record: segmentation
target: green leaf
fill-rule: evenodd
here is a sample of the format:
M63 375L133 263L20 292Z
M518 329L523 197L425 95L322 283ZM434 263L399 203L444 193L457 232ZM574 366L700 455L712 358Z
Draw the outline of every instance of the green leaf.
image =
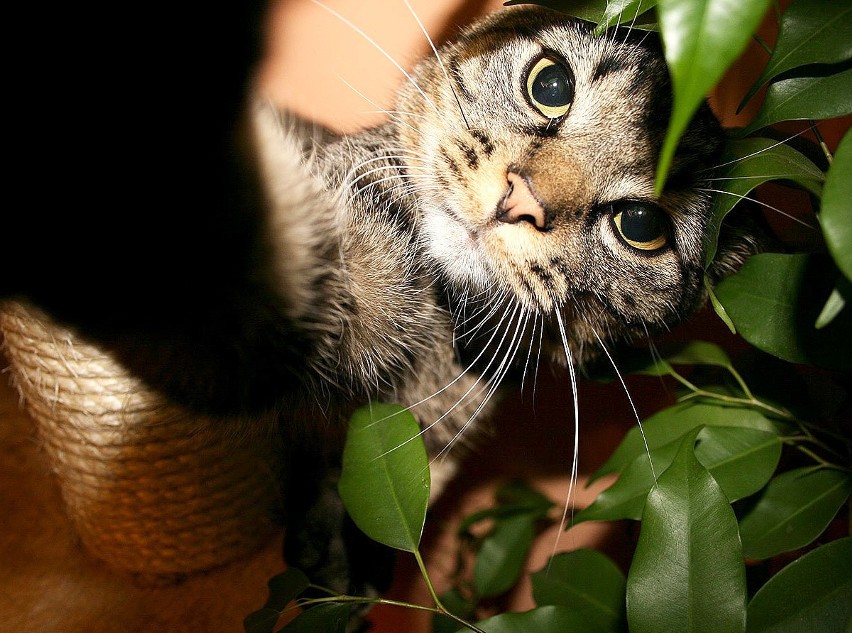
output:
M613 633L608 630L586 622L581 615L568 607L547 605L522 613L503 613L481 622L476 625L487 633ZM456 633L470 633L468 629L461 629Z
M658 633L662 631L676 631L684 633L732 633L745 631L746 593L745 572L734 513L718 484L696 458L693 449L695 433L685 437L671 466L661 475L646 502L640 535L627 580L627 614L631 633Z
M534 524L535 518L528 514L520 514L496 520L493 532L483 540L475 561L474 574L474 586L478 594L483 597L492 597L503 593L509 589L517 582L535 535Z
M715 193L708 229L708 248L705 258L705 266L709 266L716 255L719 232L726 215L754 189L765 182L779 180L793 181L817 196L821 195L824 173L801 153L787 145L771 139L758 137L728 141L719 169L712 186Z
M819 218L828 249L845 278L852 282L852 176L852 132L847 131L839 145L828 173L821 203Z
M349 605L340 603L325 603L306 609L296 618L281 630L285 633L345 633L350 613Z
M469 620L475 611L475 605L469 600L464 597L455 587L440 595L440 602L449 612L463 619ZM458 621L439 613L433 615L432 624L432 633L454 633L458 627Z
M293 600L297 597L310 586L309 578L300 570L296 568L289 568L284 572L272 577L268 582L269 595L266 603L264 606L282 611Z
M592 504L582 510L573 517L572 526L588 521L609 521L627 519L640 520L648 494L656 482L647 455L638 455L620 474L618 479L608 488L599 494ZM651 451L655 472L659 474L669 467L679 447L680 441L673 441Z
M757 429L771 433L776 431L774 425L758 411L746 408L726 407L698 402L688 402L678 404L658 412L644 421L642 425L649 448L653 450L678 440L686 433L700 426L719 426ZM606 474L619 473L638 457L644 456L647 463L645 443L638 427L634 427L628 433L610 457L592 476L593 481Z
M741 131L746 135L764 127L781 121L810 119L819 120L840 117L852 112L852 99L848 98L852 90L852 67L847 63L827 66L809 67L810 76L797 76L779 80L771 84L767 90L762 107L752 122Z
M246 617L243 623L245 633L272 633L283 611L290 602L296 598L311 585L309 580L301 570L294 568L289 568L285 572L273 576L268 582L268 597L264 607Z
M766 253L750 257L738 272L724 280L717 286L717 295L742 336L757 348L791 362L809 364L842 371L852 369L852 333L849 311L842 312L831 324L818 331L814 326L818 315L838 276L833 264L826 258L810 255L793 255Z
M719 80L731 64L745 48L768 7L769 0L661 0L657 6L666 60L672 77L674 98L673 110L658 164L656 189L658 194L662 192L663 186L679 140L693 115L709 91Z
M847 537L827 544L808 553L788 565L766 583L755 595L748 607L748 633L790 633L839 632L846 630L852 616L852 538Z
M657 5L660 0L610 0L607 4L605 13L603 17L599 22L596 32L600 36L607 28L614 25L623 23L634 24L639 22L639 17Z
M796 0L787 8L782 16L774 50L761 75L744 99L740 110L765 82L787 71L802 66L819 63L826 64L839 63L852 57L852 6L845 6L835 0Z
M766 485L776 470L781 456L782 443L776 432L757 429L719 426L705 428L699 436L699 442L695 449L695 453L700 462L708 469L722 489L729 501L733 502L756 493Z
M705 274L704 281L704 285L711 303L712 308L718 317L726 326L731 333L735 335L737 334L736 328L727 313L724 307L716 296L711 280Z
M829 469L802 468L786 472L774 478L758 501L740 520L740 530L745 558L763 559L803 547L811 542L822 533L852 492L852 476L840 471Z
M243 626L245 633L272 633L281 615L281 612L272 608L264 607L248 615L243 622Z
M545 568L531 575L533 595L537 605L559 605L570 607L588 621L608 630L617 631L622 629L625 622L625 577L619 568L603 554L595 550L583 549L555 555Z
M545 518L554 505L552 501L540 492L531 488L524 482L515 480L501 486L496 492L497 505L470 514L461 521L456 534L463 535L468 532L473 525L481 521L491 519L499 520L506 517L521 514L525 514L536 520Z
M539 518L545 516L554 505L550 499L539 491L532 488L525 482L518 480L513 480L497 488L495 495L499 506L512 508L516 511L524 510Z
M642 375L664 376L673 374L673 365L702 365L722 367L728 369L732 368L732 364L726 353L718 345L704 341L697 340L669 345L662 344L657 347L662 358L653 362L647 366L631 372Z
M850 285L848 284L839 284L831 293L817 319L814 326L817 329L821 329L830 324L845 307L847 302L846 297L850 292L849 287L841 287Z
M702 465L707 468L731 502L753 494L765 486L775 471L781 454L781 441L774 429L770 431L740 427L708 426L700 432L695 453ZM640 455L621 474L618 480L609 488L600 494L592 504L574 517L574 524L589 520L600 520L641 519L645 499L654 482L646 456ZM660 473L669 467L681 442L679 438L661 447L651 452L655 470Z
M357 410L352 417L343 455L343 468L338 488L347 510L358 527L373 540L394 548L412 552L418 547L424 524L430 489L430 480L427 455L417 422L408 411L399 406L374 403Z

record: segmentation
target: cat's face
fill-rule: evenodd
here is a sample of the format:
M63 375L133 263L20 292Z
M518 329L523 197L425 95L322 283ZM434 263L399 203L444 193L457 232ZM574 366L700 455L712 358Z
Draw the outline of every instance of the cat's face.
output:
M509 296L536 313L548 314L557 309L573 323L574 339L587 324L601 334L616 327L640 332L669 324L691 310L700 293L708 199L694 188L697 180L708 178L721 141L719 128L706 111L685 138L666 191L658 200L654 194L655 167L670 108L670 88L661 51L640 32L615 31L595 38L591 26L550 11L530 8L501 12L440 51L446 72L433 58L422 63L414 75L429 101L411 86L405 89L398 110L411 113L399 127L399 135L418 158L410 163L414 187L421 175L432 184L421 189L422 211L420 219L425 248L453 287L498 298Z

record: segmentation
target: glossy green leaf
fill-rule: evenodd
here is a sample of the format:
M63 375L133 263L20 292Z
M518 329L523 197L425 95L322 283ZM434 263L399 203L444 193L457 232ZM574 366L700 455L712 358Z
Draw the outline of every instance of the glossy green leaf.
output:
M657 5L660 0L610 0L607 4L603 18L599 22L596 33L600 34L609 27L618 24L639 25L642 21L638 19L645 13Z
M778 34L773 52L760 77L743 100L743 105L755 94L760 87L778 75L795 68L811 64L830 64L842 62L852 57L852 6L841 3L836 0L796 0L790 4L781 17Z
M608 630L617 631L624 629L625 619L625 577L619 568L608 557L596 550L582 549L556 555L542 570L531 574L534 598L537 605L560 605L569 607L580 614L588 621Z
M735 335L737 334L736 328L723 306L716 296L714 287L709 277L705 274L704 281L704 286L710 300L711 305L715 313L718 317L726 326L731 333ZM714 244L718 240L714 239Z
M535 519L528 514L520 514L496 520L493 532L484 539L477 555L474 568L474 586L478 594L483 597L489 597L501 594L509 589L517 582L535 535L534 524Z
M609 521L626 519L641 520L647 496L655 482L654 472L658 475L670 466L679 446L680 442L676 440L651 450L651 458L654 468L653 474L647 454L638 455L620 474L618 479L608 488L599 494L592 504L582 510L573 517L572 526L588 521Z
M843 273L848 281L852 281L852 176L852 132L847 131L835 152L833 162L828 172L821 204L819 219L827 246L838 267Z
M803 547L811 542L822 533L852 492L852 476L841 471L826 469L803 468L786 472L774 478L758 501L740 520L740 532L742 539L744 556L751 559L763 559Z
M343 467L339 485L339 491L347 510L359 528L373 540L394 548L412 552L417 549L424 525L430 487L430 480L427 455L421 438L419 425L411 414L399 406L374 403L357 410L352 416L343 455Z
M824 303L834 286L838 274L832 263L825 258L816 256L767 253L754 256L747 260L739 272L722 281L717 288L717 294L741 335L755 347L791 362L811 364L838 370L852 370L852 332L849 311L843 311L830 325L818 330L814 325Z
M718 345L704 341L697 340L671 345L658 345L660 359L652 362L647 366L632 372L638 374L660 376L673 374L673 365L704 365L731 368L732 364L726 353Z
M852 112L852 101L849 97L852 92L852 67L847 63L836 65L811 68L813 76L799 76L778 80L768 87L761 109L751 123L743 129L742 134L749 134L757 130L781 121L810 119L819 120L840 117Z
M717 426L750 428L772 433L776 431L774 425L758 411L752 409L721 406L699 402L689 402L678 404L658 412L644 421L642 425L649 448L653 450L678 440L687 432L699 426ZM592 479L597 479L604 475L620 472L639 457L646 455L645 441L638 427L634 427L628 433L607 461L593 474Z
M745 630L746 595L745 571L734 513L719 485L697 459L693 450L695 433L685 437L671 466L661 475L646 502L640 535L627 580L627 615L631 633L658 633L662 631L677 631L681 633L738 633Z
M282 629L282 633L345 633L351 610L347 604L335 603L327 603L318 605L305 610L296 618Z
M729 501L733 502L756 493L765 486L775 472L781 456L782 443L774 429L770 431L748 428L718 426L705 428L699 436L699 442L695 449L695 453L700 462L709 470L722 489Z
M808 553L788 565L770 579L755 595L748 607L748 633L794 633L845 632L852 616L852 537L831 542Z
M781 454L782 444L775 430L765 430L730 426L707 426L699 434L695 453L702 465L707 468L722 489L728 500L732 502L755 493L765 486L775 471ZM646 456L640 455L621 474L616 482L606 490L588 507L575 516L574 524L589 520L641 519L645 499L654 482ZM658 474L669 467L681 442L681 437L651 452L655 469Z
M768 0L661 0L657 7L666 58L672 79L674 98L673 110L657 168L657 193L661 191L679 140L693 115L708 93L746 46L768 7Z
M716 254L719 233L724 219L732 209L754 189L765 182L779 180L794 181L818 197L821 193L824 173L801 153L786 144L771 139L758 137L728 141L718 172L711 187L716 193L708 227L708 250L705 257L705 265L709 265Z
M567 607L547 605L522 613L504 613L478 623L477 626L488 633L613 633L585 621L582 615ZM469 629L461 629L456 633L470 633Z

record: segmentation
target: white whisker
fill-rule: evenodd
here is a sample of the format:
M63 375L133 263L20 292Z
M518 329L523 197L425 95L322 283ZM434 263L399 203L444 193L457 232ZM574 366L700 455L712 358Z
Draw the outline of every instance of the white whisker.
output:
M656 482L657 476L654 466L649 446L642 423L634 402L627 387L626 383L613 358L603 341L593 328L593 332L601 348L604 352L615 372L627 398L638 426L640 434L643 440L652 475Z
M457 93L453 85L453 83L433 41L425 27L408 0L402 0L414 18L426 38L443 73L449 87L456 101L458 108L467 129L470 130L470 126L468 122Z
M569 508L573 513L574 491L578 480L579 466L579 408L577 378L572 353L568 343L565 326L560 312L557 307L555 313L564 350L572 387L574 418L574 442L571 473L568 493L560 522L559 535L563 532L567 523ZM556 552L559 542L558 535L552 550L551 561Z
M784 211L769 204L748 196L711 188L701 188L698 190L712 193L725 194L743 200L747 200L757 204L767 209L774 211L787 218L803 226L812 230L818 230L818 228Z
M334 9L326 5L319 0L310 0L316 5L320 7L341 21L360 35L399 70L424 99L436 112L440 117L441 113L436 104L427 96L409 73L382 47L372 38L350 20Z

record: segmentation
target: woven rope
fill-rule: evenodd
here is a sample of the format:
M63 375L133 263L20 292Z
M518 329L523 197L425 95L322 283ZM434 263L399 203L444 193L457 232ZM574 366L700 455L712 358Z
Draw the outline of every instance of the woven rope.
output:
M233 434L222 430L225 423L193 416L162 401L101 350L80 340L36 311L19 304L7 304L0 312L0 325L13 378L29 412L38 424L39 434L58 480L67 511L83 542L92 553L118 569L149 575L183 574L212 568L246 555L263 545L275 529L270 510L277 504L277 487L272 476L271 453L265 442L236 442Z

